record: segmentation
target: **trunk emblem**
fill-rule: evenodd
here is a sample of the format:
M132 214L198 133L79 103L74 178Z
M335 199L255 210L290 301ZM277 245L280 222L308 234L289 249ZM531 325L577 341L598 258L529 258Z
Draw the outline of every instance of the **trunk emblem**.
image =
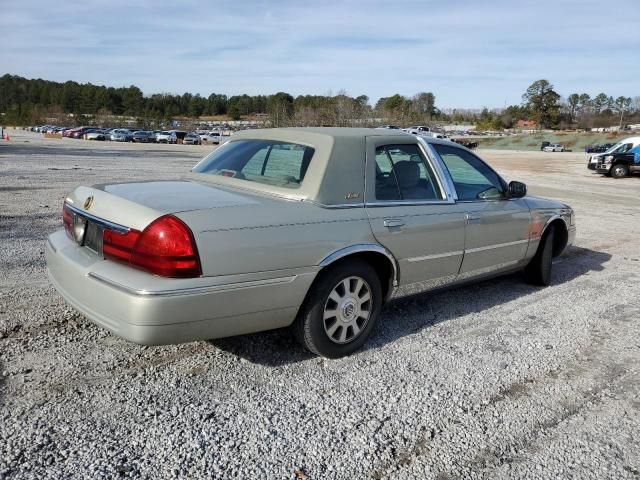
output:
M88 211L93 203L94 197L92 196L88 196L90 197L87 197L84 203L84 209Z

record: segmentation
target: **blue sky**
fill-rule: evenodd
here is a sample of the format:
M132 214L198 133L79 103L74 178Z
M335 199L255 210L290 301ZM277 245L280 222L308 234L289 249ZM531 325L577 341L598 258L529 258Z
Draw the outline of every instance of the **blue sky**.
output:
M543 0L531 1L425 0L261 1L125 1L121 0L73 2L0 0L0 72L59 81L72 80L117 86L137 85L146 93L184 93L267 94L285 90L293 95L335 93L343 89L352 96L367 94L372 100L397 93L412 95L420 91L433 91L438 107L492 108L520 102L525 88L534 80L546 77L564 97L572 92L633 96L640 95L640 31L637 27L640 0Z

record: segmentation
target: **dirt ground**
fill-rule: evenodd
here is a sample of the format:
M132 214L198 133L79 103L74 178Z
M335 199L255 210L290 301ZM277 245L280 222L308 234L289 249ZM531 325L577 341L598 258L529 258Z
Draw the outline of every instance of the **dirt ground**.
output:
M310 356L283 331L174 346L147 348L128 343L97 328L64 304L47 279L43 253L47 235L61 226L61 207L65 194L75 186L122 180L173 178L188 170L213 147L101 143L70 139L44 140L38 134L14 131L10 142L0 141L0 478L306 478L490 478L640 478L640 176L617 180L599 176L586 169L588 154L481 150L477 152L507 179L526 182L530 193L566 202L576 210L577 243L554 263L553 284L547 288L533 288L514 275L467 287L390 302L384 309L379 326L363 350L348 358L330 361Z

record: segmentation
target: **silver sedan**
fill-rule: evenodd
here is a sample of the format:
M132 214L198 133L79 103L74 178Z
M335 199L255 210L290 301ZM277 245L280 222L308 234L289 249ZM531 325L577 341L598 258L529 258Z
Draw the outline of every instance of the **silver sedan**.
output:
M118 335L141 344L163 344L216 338L290 326L310 351L329 357L345 356L362 346L378 321L383 303L388 299L521 270L526 281L542 286L550 284L552 258L560 255L576 236L573 210L565 204L527 195L525 184L506 181L474 153L454 143L389 129L308 128L251 130L238 133L195 166L187 177L170 181L120 183L78 187L69 194L63 208L63 228L48 238L46 253L50 279L65 299L90 320Z

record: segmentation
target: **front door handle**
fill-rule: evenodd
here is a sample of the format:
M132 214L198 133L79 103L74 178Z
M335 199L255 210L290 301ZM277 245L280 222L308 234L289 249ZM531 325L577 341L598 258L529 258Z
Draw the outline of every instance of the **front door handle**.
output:
M467 223L480 223L481 221L481 217L479 214L471 213L466 213L465 218L466 216Z
M398 219L394 219L390 218L391 219L385 219L384 222L384 226L389 228L400 227L404 226L404 222L402 220Z

